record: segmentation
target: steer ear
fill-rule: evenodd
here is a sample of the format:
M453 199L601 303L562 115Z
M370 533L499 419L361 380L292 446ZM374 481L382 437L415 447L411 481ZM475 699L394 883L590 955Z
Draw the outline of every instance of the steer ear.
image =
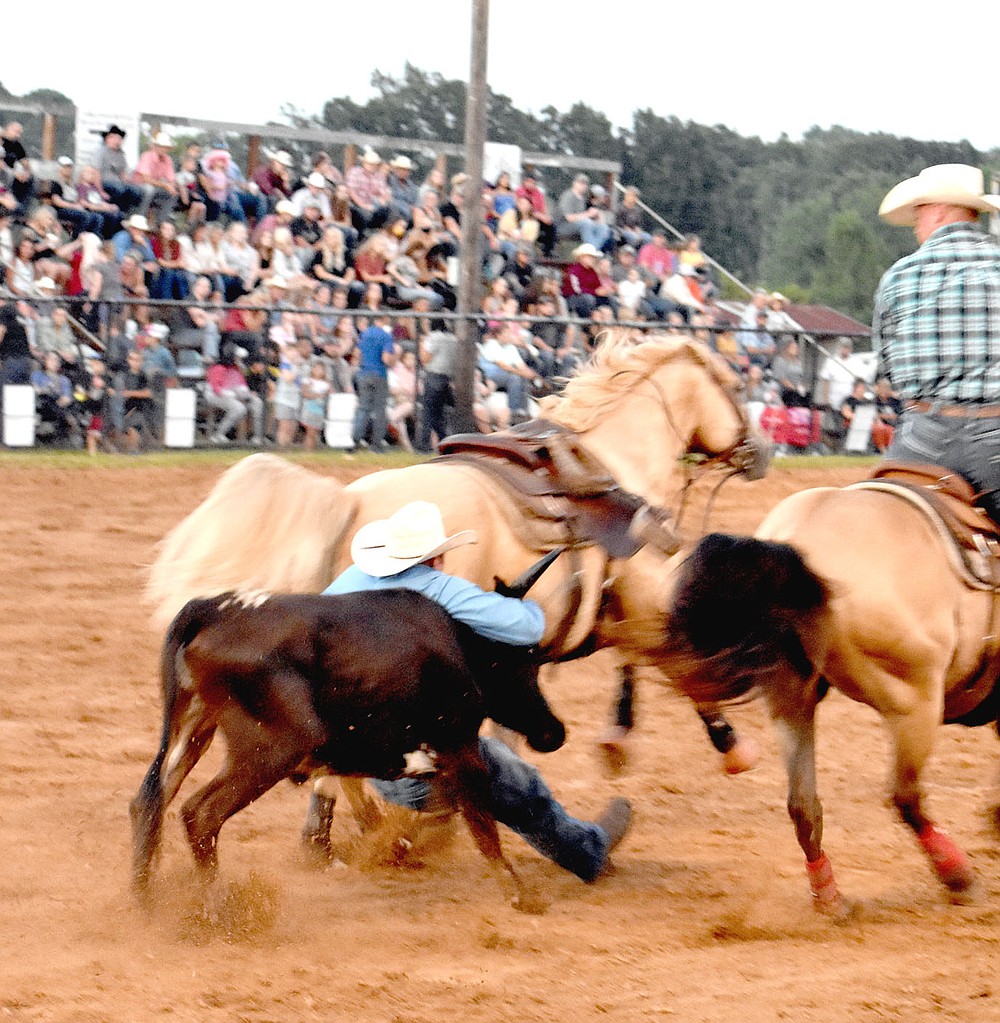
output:
M546 570L567 547L559 546L549 552L522 573L508 585L499 577L494 575L495 591L504 596L522 599Z

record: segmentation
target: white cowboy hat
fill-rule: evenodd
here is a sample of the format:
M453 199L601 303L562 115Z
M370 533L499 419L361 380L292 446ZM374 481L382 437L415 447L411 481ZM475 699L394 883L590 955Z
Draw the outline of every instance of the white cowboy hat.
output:
M942 164L926 168L918 175L894 186L884 198L879 209L879 215L888 222L895 225L913 227L916 222L916 208L921 205L940 203L968 208L980 212L995 212L1000 210L1000 195L984 193L984 180L982 171L978 168L962 164Z
M283 199L276 204L275 213L286 213L295 216L297 211L295 206L289 199Z
M324 189L328 186L329 182L321 172L315 172L310 173L306 180L306 183L314 187Z
M125 227L132 227L145 232L150 232L150 226L145 216L141 214L134 214L125 221Z
M370 148L364 150L361 158L363 163L380 164L382 159L378 152Z
M288 168L293 167L293 159L287 151L280 150L271 154L271 159Z
M412 170L413 164L411 160L405 155L396 155L391 162L390 166L397 169L401 169Z
M381 578L392 576L454 548L478 542L477 533L467 529L450 536L446 536L440 508L430 502L416 501L403 506L388 519L374 521L361 527L352 541L351 554L354 564L366 574Z
M173 138L167 133L163 131L159 131L152 139L152 144L159 147L172 148L174 144Z
M573 255L576 259L582 256L591 256L595 258L601 258L601 253L594 245L587 243L583 243L573 250Z

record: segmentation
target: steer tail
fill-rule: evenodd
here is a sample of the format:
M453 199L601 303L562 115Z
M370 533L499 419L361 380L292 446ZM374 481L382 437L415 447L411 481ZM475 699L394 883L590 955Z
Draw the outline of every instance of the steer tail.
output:
M753 688L792 679L809 679L820 670L830 638L830 589L808 566L795 548L787 544L717 533L702 538L678 571L668 622L669 674L676 685L698 703L721 702L744 698Z
M240 460L222 475L206 499L164 538L150 571L146 592L155 625L164 628L189 599L230 591L318 592L332 580L338 552L356 513L357 500L337 482L269 453L257 453Z
M185 605L169 627L161 653L161 688L163 707L163 720L160 746L130 807L133 840L132 887L138 893L143 894L148 887L153 859L159 847L164 812L183 779L204 752L214 731L214 725L201 701L192 714L192 704L196 695L187 676L182 679L180 669L184 649L204 626L219 614L220 598L205 600L194 600Z

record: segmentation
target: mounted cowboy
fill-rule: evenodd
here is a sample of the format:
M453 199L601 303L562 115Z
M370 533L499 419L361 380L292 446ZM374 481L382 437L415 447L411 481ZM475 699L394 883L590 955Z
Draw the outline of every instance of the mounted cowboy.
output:
M977 491L977 502L996 523L1000 521L1000 246L977 226L980 214L1000 212L1000 194L984 194L984 178L980 169L956 163L932 166L892 188L880 204L879 215L890 224L912 227L920 248L897 262L884 275L875 294L873 340L884 370L907 407L888 454L895 461L934 463L961 474Z

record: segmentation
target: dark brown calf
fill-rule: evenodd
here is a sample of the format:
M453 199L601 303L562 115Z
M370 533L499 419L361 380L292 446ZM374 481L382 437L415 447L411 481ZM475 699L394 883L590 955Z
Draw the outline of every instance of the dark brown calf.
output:
M130 808L133 830L133 888L146 893L166 808L219 729L227 739L227 757L218 775L184 802L181 813L195 859L207 880L217 875L217 838L224 822L294 771L307 758L342 776L397 778L406 773L408 756L421 751L434 755L441 785L461 810L478 845L499 877L513 881L515 906L521 901L521 885L501 850L496 823L486 808L490 781L478 750L478 732L486 716L523 734L535 750L556 750L566 738L563 724L552 714L537 685L537 665L527 652L483 639L451 618L435 603L409 590L392 590L339 596L227 594L188 602L170 626L162 650L161 673L164 713L161 745Z

